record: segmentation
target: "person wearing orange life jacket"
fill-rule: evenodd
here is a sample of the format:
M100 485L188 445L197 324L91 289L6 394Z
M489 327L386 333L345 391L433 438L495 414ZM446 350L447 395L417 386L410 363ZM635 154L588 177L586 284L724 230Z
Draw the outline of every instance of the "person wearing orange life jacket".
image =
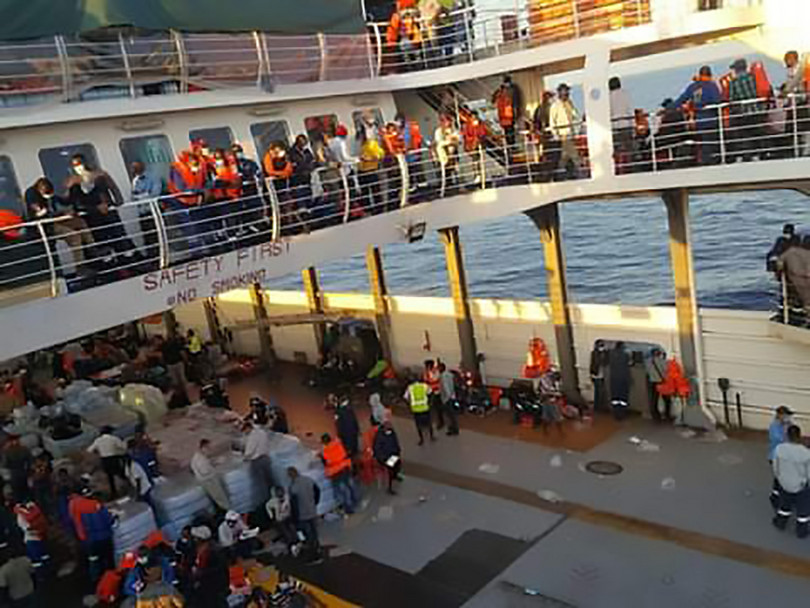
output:
M293 215L297 212L298 202L293 197L291 189L291 179L293 175L294 168L287 154L286 147L280 142L274 142L268 149L263 159L264 174L274 190L280 205L282 225L286 224L293 220Z
M480 118L477 111L472 111L468 117L463 121L462 134L464 149L468 156L472 165L476 184L483 184L483 169L482 165L483 143L488 133L486 125Z
M212 170L213 187L211 191L212 200L212 216L219 219L218 230L228 229L232 237L240 224L239 210L242 191L242 180L235 158L232 153L223 149L217 149L214 153L214 164ZM227 235L220 232L219 236L224 239Z
M658 396L651 404L651 413L655 421L672 421L672 401L673 397L687 398L692 390L689 381L685 376L683 370L679 362L674 358L667 360L664 352L657 348L651 355L649 376L655 387L657 394L664 403L663 417L658 409Z
M504 132L509 154L513 154L516 143L516 130L521 114L521 97L519 89L512 81L511 76L507 75L492 97L492 102L496 107L499 123Z
M347 514L353 514L357 501L356 490L352 474L352 464L344 447L339 439L334 439L326 432L321 438L323 446L321 457L325 467L326 476L330 479L337 497Z
M168 189L172 197L163 200L163 205L167 212L166 217L169 228L168 240L171 246L181 242L184 238L197 242L197 235L204 237L208 210L203 207L208 184L209 186L208 172L198 156L189 151L182 151L176 161L171 165L168 183ZM195 243L194 248L203 246ZM209 239L200 238L201 241Z
M417 66L412 63L419 58L423 39L418 9L412 8L408 9L398 10L391 15L386 33L386 40L388 47L388 55L393 58L395 71L406 71Z
M113 518L104 505L98 500L93 498L89 488L84 488L80 494L76 493L71 494L68 505L68 511L76 536L79 541L86 560L91 582L95 583L105 571L114 567L113 529Z

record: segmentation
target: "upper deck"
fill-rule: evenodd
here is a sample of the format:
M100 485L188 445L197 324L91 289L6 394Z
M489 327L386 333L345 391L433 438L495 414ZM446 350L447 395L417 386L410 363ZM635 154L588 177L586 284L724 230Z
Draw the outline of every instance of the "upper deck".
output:
M258 32L239 34L184 34L176 31L146 35L128 35L115 31L92 36L65 36L0 46L0 128L12 128L106 116L112 117L230 105L242 105L403 89L482 77L537 65L581 63L592 48L607 48L615 60L698 44L762 25L765 13L761 0L729 0L709 4L679 0L556 0L552 2L519 2L501 9L465 7L432 24L418 20L421 43L408 54L387 38L388 23L370 23L365 34L343 35L317 33L295 36L281 36Z

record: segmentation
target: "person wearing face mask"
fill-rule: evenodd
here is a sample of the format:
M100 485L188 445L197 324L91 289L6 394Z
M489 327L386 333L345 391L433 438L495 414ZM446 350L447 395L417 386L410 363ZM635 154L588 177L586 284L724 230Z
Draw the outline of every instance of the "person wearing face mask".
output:
M113 250L127 258L133 258L136 254L135 246L128 236L116 208L124 201L120 191L112 179L106 172L92 168L82 154L76 154L71 157L71 168L73 175L67 180L68 200L74 207L85 214L85 219L92 231L95 242L102 248Z
M56 240L64 240L70 248L74 265L79 275L88 274L92 272L86 263L86 259L89 248L93 246L94 240L91 231L87 224L63 198L55 195L53 185L46 177L41 177L30 187L25 191L25 200L28 220L32 221L41 220L56 220L46 222L44 226L47 234Z
M240 143L234 143L230 149L235 158L235 165L241 179L242 198L238 206L240 217L240 225L243 231L255 234L261 231L260 223L264 218L262 207L262 190L263 178L261 169L257 163L246 155Z
M421 152L423 144L423 139L420 128L419 122L407 119L405 113L399 112L395 117L395 121L402 139L409 174L410 188L412 192L420 188L425 188L427 183L422 162Z

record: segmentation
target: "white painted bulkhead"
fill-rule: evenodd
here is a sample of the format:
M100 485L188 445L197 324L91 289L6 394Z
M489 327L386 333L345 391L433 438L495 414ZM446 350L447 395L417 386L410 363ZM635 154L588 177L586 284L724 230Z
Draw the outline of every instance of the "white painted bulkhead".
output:
M773 335L768 313L703 308L700 312L703 338L706 395L718 421L724 421L722 397L716 380L724 377L730 380L729 404L732 423L736 424L735 393L739 392L743 406L743 423L748 428L766 428L777 405L787 405L795 411L799 420L810 419L810 405L806 398L810 388L810 346L792 343ZM508 300L474 299L471 303L478 348L485 356L485 373L489 384L503 386L519 375L526 356L528 340L533 337L543 338L554 359L556 346L547 303L537 300ZM581 389L590 397L592 390L588 370L591 349L595 340L605 339L655 343L678 356L678 342L675 309L668 307L636 307L589 304L571 305ZM448 298L390 296L394 364L398 368L419 367L426 358L439 357L455 367L461 357L452 300ZM286 361L300 360L302 353L310 363L317 360L317 349L311 324L271 328L274 347L279 358ZM217 297L217 306L222 324L227 325L254 319L248 291L238 290ZM353 316L374 319L373 302L371 295L326 293L326 305L329 310L344 310ZM309 312L304 292L267 291L268 314L272 316ZM195 302L175 309L179 322L208 334L202 303ZM257 330L245 329L234 332L233 348L237 353L258 356L260 351Z

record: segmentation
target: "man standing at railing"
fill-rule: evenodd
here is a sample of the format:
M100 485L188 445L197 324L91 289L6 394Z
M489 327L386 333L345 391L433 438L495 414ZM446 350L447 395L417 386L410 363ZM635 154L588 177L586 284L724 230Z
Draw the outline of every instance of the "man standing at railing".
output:
M695 112L695 134L700 144L700 164L716 164L720 162L719 147L719 136L721 113L720 105L722 98L720 88L714 80L710 66L702 66L694 80L672 104L673 108L679 108L688 102L692 105Z
M113 250L129 260L136 256L136 250L126 231L116 208L124 202L120 191L111 176L104 171L91 167L82 154L76 154L71 157L71 168L74 175L67 179L68 200L78 209L86 213L86 221L93 232L94 239L100 247Z
M43 220L55 218L54 222L47 222L45 226L46 234L57 239L63 239L71 250L74 266L79 275L91 274L91 270L88 266L86 260L86 249L92 246L94 242L90 229L84 220L76 214L76 210L63 199L55 195L52 183L46 177L41 177L30 187L25 191L25 199L27 216L30 221Z
M622 87L620 78L614 76L609 79L608 84L610 99L612 134L613 132L614 161L618 174L632 170L632 160L634 136L634 112L629 95Z
M493 95L492 102L496 107L499 123L504 132L507 148L507 152L510 158L514 155L516 142L516 127L522 113L521 110L522 107L520 89L512 82L511 76L507 75L503 79L502 83Z
M789 144L791 148L798 147L794 152L795 155L810 155L810 114L807 95L810 91L810 54L805 54L802 61L797 51L792 50L785 53L784 60L786 68L786 80L782 87L782 94L788 97L787 104L786 121L787 129L793 136L795 131L795 140Z
M729 111L728 162L733 162L741 158L745 161L751 161L759 146L758 138L761 134L758 127L763 115L761 104L757 103L757 88L754 76L749 73L746 59L740 58L733 62L730 66L733 72L729 85L729 96L730 106Z
M563 83L557 87L557 97L552 104L549 111L549 124L553 139L553 145L550 154L553 161L552 169L554 179L572 179L576 177L579 160L579 155L575 140L579 123L578 113L570 98L570 88L567 84Z
M147 261L153 262L158 260L159 253L157 245L158 241L157 227L153 219L150 201L162 196L162 182L147 174L144 162L136 161L131 164L130 173L132 177L131 186L131 199L138 204L139 223L144 244Z

